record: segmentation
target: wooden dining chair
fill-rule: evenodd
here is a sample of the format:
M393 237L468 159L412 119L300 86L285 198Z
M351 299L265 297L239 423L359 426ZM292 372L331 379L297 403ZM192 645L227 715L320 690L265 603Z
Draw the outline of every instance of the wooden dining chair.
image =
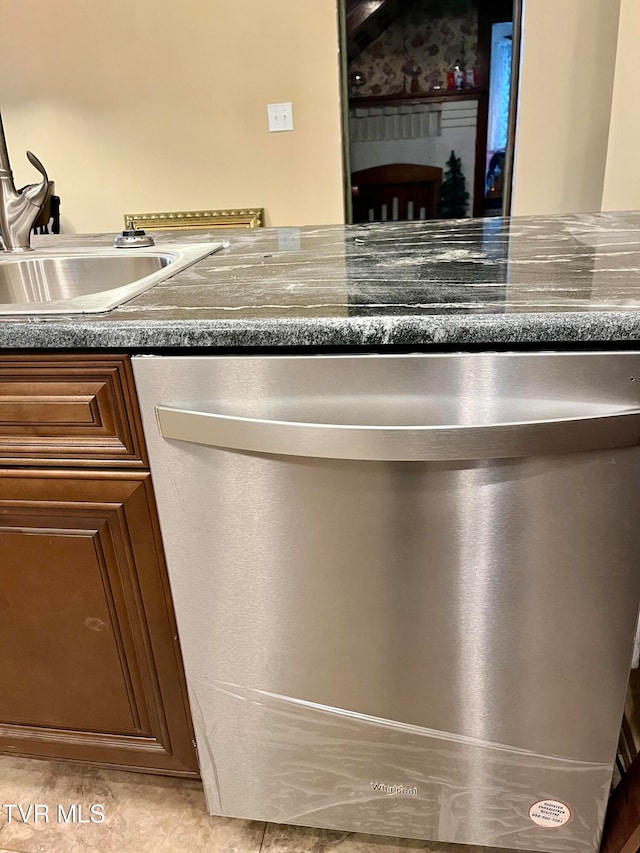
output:
M436 218L439 192L442 181L443 173L442 168L413 164L399 164L395 163L353 172L351 178L354 222L423 220Z
M32 228L33 234L60 234L60 209L61 201L59 196L55 195L55 185L53 181L50 181L48 194L40 213Z

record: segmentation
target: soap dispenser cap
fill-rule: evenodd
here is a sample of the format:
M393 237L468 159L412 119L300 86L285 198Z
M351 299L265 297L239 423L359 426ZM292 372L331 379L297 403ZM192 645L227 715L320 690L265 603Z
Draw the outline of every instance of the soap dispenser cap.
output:
M127 227L115 238L114 245L117 248L131 248L148 247L154 245L154 239L150 236L142 229L136 229L133 217L127 218Z

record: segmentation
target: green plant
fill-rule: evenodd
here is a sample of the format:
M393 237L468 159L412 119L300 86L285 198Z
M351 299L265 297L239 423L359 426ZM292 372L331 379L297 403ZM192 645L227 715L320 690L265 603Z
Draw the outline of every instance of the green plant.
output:
M469 194L466 190L466 180L462 171L461 160L452 149L448 162L444 179L440 188L438 214L439 218L464 218L467 214Z

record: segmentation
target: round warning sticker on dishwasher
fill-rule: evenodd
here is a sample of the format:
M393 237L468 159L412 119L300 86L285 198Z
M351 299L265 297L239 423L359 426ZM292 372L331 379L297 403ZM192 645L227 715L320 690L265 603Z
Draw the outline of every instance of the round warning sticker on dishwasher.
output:
M532 805L529 810L529 817L536 825L547 828L558 828L565 825L571 818L571 811L569 807L560 801L552 800L541 800Z

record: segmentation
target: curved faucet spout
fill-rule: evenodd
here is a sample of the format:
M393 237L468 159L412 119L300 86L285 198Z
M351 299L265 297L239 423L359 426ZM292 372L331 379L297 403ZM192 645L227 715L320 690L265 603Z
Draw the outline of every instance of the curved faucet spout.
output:
M30 242L31 230L48 196L50 184L46 171L39 159L28 150L27 157L32 165L41 173L43 179L40 183L28 185L20 189L16 189L10 164L4 131L0 113L0 236L6 252L20 252L31 251Z

